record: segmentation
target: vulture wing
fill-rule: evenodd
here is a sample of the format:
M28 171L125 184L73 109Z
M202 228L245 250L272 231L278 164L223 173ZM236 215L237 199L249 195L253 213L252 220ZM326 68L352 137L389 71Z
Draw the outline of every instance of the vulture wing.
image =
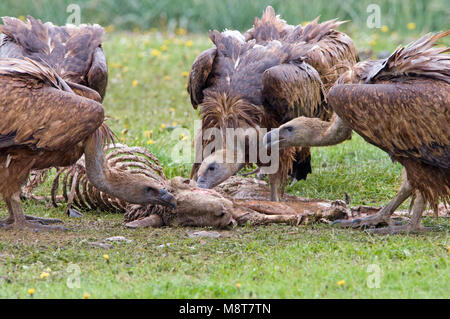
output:
M101 45L103 41L104 29L97 25L84 25L76 26L70 25L61 27L48 23L43 24L40 20L29 17L27 22L9 17L3 17L4 25L0 26L0 30L4 35L0 48L0 58L18 58L27 57L50 66L65 80L91 87L97 91L103 98L106 92L107 80L107 68L106 59Z
M207 86L207 80L212 71L214 60L216 56L217 50L215 47L210 49L206 50L197 57L194 62L191 68L189 76L188 85L188 93L190 94L191 102L194 108L197 109L197 106L202 103L203 97L203 91Z
M313 67L303 61L302 63L293 63L277 65L266 70L263 75L262 86L262 92L265 108L270 114L274 114L280 123L283 123L299 116L316 117L322 117L324 110L321 106L324 97L323 86L319 74Z
M383 82L375 84L358 84L336 85L331 89L327 97L335 112L354 130L370 143L389 153L392 158L413 158L429 165L446 169L450 169L450 85L441 80L411 79L397 82Z
M375 61L370 61L361 67L356 73L361 73L359 81L367 83L390 78L412 75L414 76L427 77L442 80L450 84L450 55L442 54L450 51L449 47L437 48L432 48L438 40L450 34L450 29L448 31L425 35L418 40L404 47L397 48L387 59Z
M76 95L58 75L50 69L31 60L3 59L0 63L0 113L2 117L0 124L0 150L11 147L27 147L37 150L45 150L52 151L69 149L92 134L102 125L104 118L104 111L102 105L90 99Z

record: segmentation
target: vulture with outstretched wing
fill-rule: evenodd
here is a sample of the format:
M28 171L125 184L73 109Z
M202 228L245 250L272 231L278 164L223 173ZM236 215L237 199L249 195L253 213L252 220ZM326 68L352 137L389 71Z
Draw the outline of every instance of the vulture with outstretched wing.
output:
M359 63L341 76L329 92L327 98L336 113L331 122L325 122L315 119L300 117L289 122L266 135L265 140L267 144L277 144L282 148L296 146L321 146L337 144L349 137L353 129L367 141L388 153L393 161L399 162L404 168L402 185L397 195L377 214L366 218L339 222L341 226L356 227L368 227L380 224L391 224L390 216L399 205L412 195L414 202L411 222L404 226L393 226L377 230L380 233L386 233L421 230L420 218L427 203L436 208L440 200L450 203L450 55L446 54L450 49L446 47L437 48L432 46L440 39L450 34L450 30L432 35L428 34L408 46L398 48L388 59L367 61Z
M270 130L298 116L317 117L324 120L330 119L332 112L326 102L325 93L343 71L335 66L340 64L353 65L357 60L357 53L352 41L347 35L333 29L343 23L335 20L318 23L317 19L305 26L291 26L277 16L272 7L267 7L261 19L255 19L253 28L243 34L237 31L210 32L210 38L216 47L204 51L197 57L191 68L188 85L191 101L195 109L199 106L202 120L202 126L196 137L196 145L202 150L196 151L196 162L193 167L191 177L197 179L200 186L210 188L219 184L248 164L253 152L249 151L249 140L256 136L241 136L250 129L254 129L258 140L262 128ZM278 173L270 175L272 200L278 200L278 184L285 185L288 173L293 167L297 177L304 178L311 171L309 148L298 149L292 148L281 152ZM242 129L236 131L239 139L245 141L230 148L219 144L229 144L226 138L227 128ZM260 166L269 166L260 157L260 151L255 161ZM232 160L237 156L241 156L245 159L241 161ZM221 133L215 134L211 129L217 129Z
M49 22L44 24L39 20L29 16L26 22L10 17L3 17L3 25L0 25L0 58L22 58L26 57L41 63L55 70L77 94L85 92L79 85L88 87L98 92L103 100L106 92L108 77L106 59L102 47L104 29L98 25L79 25L56 26Z
M100 190L126 201L140 204L155 203L166 205L174 205L174 197L162 188L163 186L146 176L133 174L111 168L104 161L103 144L111 139L113 135L104 123L104 109L100 103L101 96L90 88L83 88L95 99L87 98L75 94L63 79L51 69L37 62L27 58L21 59L0 59L0 113L2 117L0 124L0 192L7 205L9 215L7 219L0 221L0 227L34 229L59 229L63 227L47 224L57 222L57 220L48 220L24 215L20 203L21 188L32 169L43 169L56 166L67 166L73 164L85 153L87 175L91 183Z

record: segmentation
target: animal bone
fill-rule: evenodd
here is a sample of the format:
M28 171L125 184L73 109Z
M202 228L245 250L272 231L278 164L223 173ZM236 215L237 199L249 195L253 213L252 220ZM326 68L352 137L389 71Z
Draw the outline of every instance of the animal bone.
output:
M253 225L276 223L298 224L310 220L319 221L324 218L330 220L347 217L345 204L334 205L327 201L317 201L286 195L283 202L271 202L267 200L270 195L265 182L249 178L232 177L214 190L199 188L195 181L179 177L167 180L157 159L147 149L116 144L108 146L105 151L108 165L113 168L125 170L133 174L144 174L162 185L175 196L177 203L176 209L155 205L132 205L107 195L93 187L86 178L83 157L75 165L63 168L58 172L53 182L51 196L53 204L57 206L59 200L68 203L67 211L70 207L82 210L94 210L98 209L110 212L123 213L126 226L130 228L172 226L211 226L220 228L232 225L249 223Z

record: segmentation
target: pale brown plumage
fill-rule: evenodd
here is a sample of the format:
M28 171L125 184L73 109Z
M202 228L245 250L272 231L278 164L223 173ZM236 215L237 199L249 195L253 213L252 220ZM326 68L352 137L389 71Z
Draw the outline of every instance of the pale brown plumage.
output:
M436 41L450 34L448 31L430 35L426 35L409 46L399 48L388 58L384 60L357 64L352 70L342 76L338 83L346 83L337 85L330 91L329 98L338 115L366 140L387 152L393 160L401 163L406 169L409 181L415 189L419 189L424 197L435 205L440 197L448 202L450 197L450 56L442 53L449 52L449 48L431 48Z
M189 78L188 89L194 109L201 105L202 129L216 127L223 130L227 127L261 127L269 129L277 127L287 121L299 116L318 117L325 120L329 119L332 113L326 102L325 95L327 90L343 70L338 68L332 68L337 64L353 65L357 60L356 50L349 36L335 30L342 22L333 20L318 24L317 19L306 26L291 26L277 16L272 7L267 7L261 19L255 19L254 27L242 35L238 31L211 32L210 37L215 47L205 51L197 57L192 66ZM279 174L284 183L292 164L294 148L283 152L280 156L282 160ZM299 160L299 169L304 171L303 179L310 170L308 157L310 149L304 149L303 154ZM191 176L196 178L200 165L195 164ZM203 141L203 148L210 141Z
M91 182L104 191L118 197L134 203L165 202L169 204L171 196L151 180L111 169L106 165L103 156L103 143L110 141L113 135L104 123L104 111L101 104L91 99L76 95L60 77L56 72L32 60L26 59L0 59L0 113L2 117L0 124L0 193L7 204L10 215L6 220L0 222L0 226L37 229L54 227L46 225L39 225L25 219L20 204L20 190L32 169L44 169L55 166L64 166L73 165L85 152L88 169L87 173Z
M97 25L83 25L77 26L69 25L60 27L48 22L44 24L39 20L29 16L26 22L10 17L3 17L3 25L0 25L0 32L4 34L0 36L0 58L20 58L27 57L52 68L72 87L72 83L86 86L98 92L103 100L106 92L107 82L107 68L106 59L102 47L104 29Z
M341 222L341 225L353 227L376 225L380 223L391 223L390 217L394 210L412 194L414 201L413 212L411 222L405 226L393 226L376 231L382 233L422 230L420 218L428 203L436 208L439 200L450 203L450 55L443 53L450 52L449 48L432 48L436 41L450 34L450 30L432 35L428 34L408 46L399 48L388 58L384 60L362 62L357 64L349 71L342 75L337 84L330 90L328 98L338 116L343 122L361 135L365 140L387 152L393 160L402 164L404 168L403 183L396 197L377 215L352 222Z

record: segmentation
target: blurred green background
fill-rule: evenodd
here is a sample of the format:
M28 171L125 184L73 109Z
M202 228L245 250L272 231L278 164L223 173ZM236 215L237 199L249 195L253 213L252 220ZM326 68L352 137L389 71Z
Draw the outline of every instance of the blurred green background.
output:
M370 31L366 24L368 15L367 8L369 4L378 4L381 10L381 24L386 26L390 29L402 33L437 31L449 28L450 0L342 0L338 1L322 0L255 0L251 1L233 0L174 0L170 1L152 0L46 0L1 0L0 5L0 16L21 16L32 15L46 21L52 21L57 24L64 24L69 14L65 11L69 4L78 4L81 9L81 23L98 23L104 26L112 26L116 29L123 30L149 30L153 28L163 31L174 31L179 28L194 32L204 32L210 29L222 29L232 27L236 29L244 30L250 27L255 16L260 16L263 9L269 4L273 6L278 14L291 23L298 23L311 20L320 15L322 20L334 18L338 18L353 21L345 28L354 28L364 32Z

